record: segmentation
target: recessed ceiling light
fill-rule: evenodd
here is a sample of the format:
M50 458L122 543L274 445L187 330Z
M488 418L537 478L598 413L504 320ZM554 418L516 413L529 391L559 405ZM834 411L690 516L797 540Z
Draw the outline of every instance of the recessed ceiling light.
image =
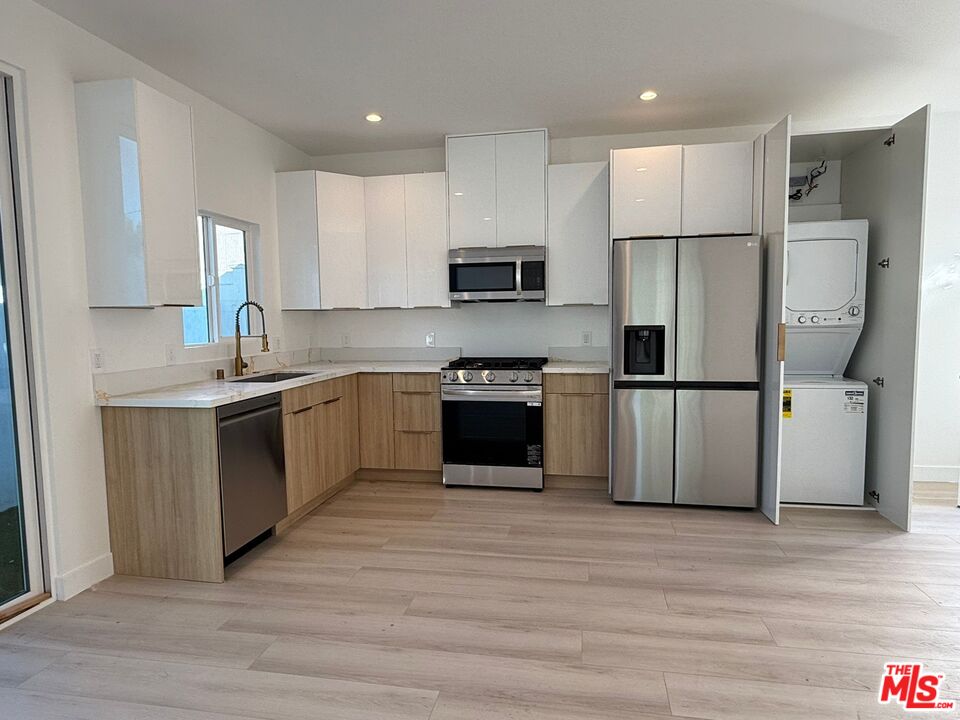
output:
M639 98L644 101L651 101L658 97L658 93L653 90L648 90L643 92L639 96Z
M368 122L374 123L378 123L382 121L382 117L379 113L373 112L366 115L365 117Z

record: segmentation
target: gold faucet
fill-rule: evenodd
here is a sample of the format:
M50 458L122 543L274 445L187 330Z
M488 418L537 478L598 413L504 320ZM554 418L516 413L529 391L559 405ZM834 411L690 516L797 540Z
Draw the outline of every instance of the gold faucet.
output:
M261 352L269 352L268 338L265 327L264 309L258 302L252 301L246 301L239 306L236 312L235 329L236 350L235 359L235 376L243 376L244 369L248 367L248 363L244 361L241 352L241 337L256 337L254 336L241 336L240 315L243 309L248 306L252 306L258 309L261 315L261 325L263 332L261 336L262 342Z

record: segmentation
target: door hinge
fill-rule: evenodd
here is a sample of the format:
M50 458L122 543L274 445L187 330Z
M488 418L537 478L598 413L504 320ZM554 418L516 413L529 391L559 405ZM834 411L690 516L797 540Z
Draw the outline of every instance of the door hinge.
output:
M891 262L889 257L886 257L878 262L878 266L884 269L889 269Z
M879 376L875 378L871 381L874 383L879 387L883 388L885 383L885 379L883 376Z
M869 491L868 495L874 499L879 503L880 499L880 495L878 491L874 490L870 490L872 491Z
M895 133L893 134L883 141L884 146L889 147L894 145L895 143Z

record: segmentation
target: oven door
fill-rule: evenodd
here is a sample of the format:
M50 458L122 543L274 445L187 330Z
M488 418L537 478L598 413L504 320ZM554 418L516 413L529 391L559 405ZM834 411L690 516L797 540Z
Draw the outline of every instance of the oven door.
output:
M445 465L508 467L542 469L543 455L543 425L542 392L540 388L525 390L514 387L499 389L488 386L484 388L442 388L443 461Z
M449 292L451 300L466 301L491 300L518 300L521 295L521 286L520 263L515 260L485 260L477 259L471 262L453 261L449 262Z

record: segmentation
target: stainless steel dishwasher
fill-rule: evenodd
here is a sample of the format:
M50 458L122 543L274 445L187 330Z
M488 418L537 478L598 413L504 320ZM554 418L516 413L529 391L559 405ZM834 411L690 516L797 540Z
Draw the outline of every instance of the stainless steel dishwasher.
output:
M284 461L281 398L280 392L239 402L218 408L220 474L224 552L225 556L229 556L271 528L287 515L286 487Z

